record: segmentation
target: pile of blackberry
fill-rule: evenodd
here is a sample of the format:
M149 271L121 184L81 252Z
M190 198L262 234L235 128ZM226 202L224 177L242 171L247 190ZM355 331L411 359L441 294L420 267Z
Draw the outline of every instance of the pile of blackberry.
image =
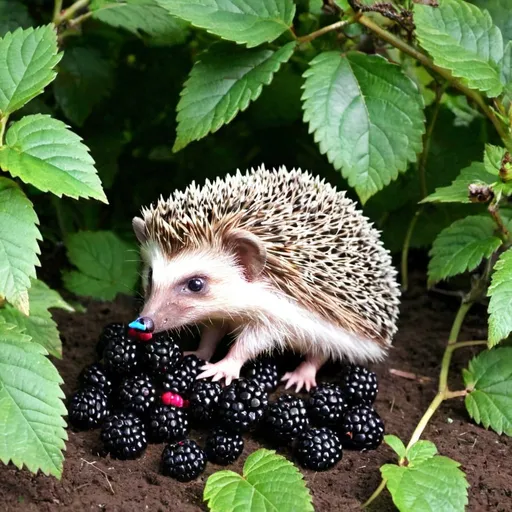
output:
M82 370L78 389L68 400L69 424L78 429L101 429L100 437L106 454L118 459L135 459L143 454L149 443L165 443L160 463L161 473L182 482L194 480L204 471L208 461L221 465L233 464L240 456L244 446L243 434L254 433L272 443L291 447L297 461L305 468L321 471L331 468L342 458L344 449L371 450L379 446L384 436L384 426L373 406L378 391L376 375L365 368L352 365L344 368L336 383L321 383L306 396L282 394L271 401L269 396L278 387L280 376L277 363L268 357L248 363L242 370L242 376L226 386L207 380L196 380L205 362L192 355L183 355L176 340L168 333L141 336L120 322L105 326L97 345L98 360ZM203 448L189 437L193 429L209 430Z

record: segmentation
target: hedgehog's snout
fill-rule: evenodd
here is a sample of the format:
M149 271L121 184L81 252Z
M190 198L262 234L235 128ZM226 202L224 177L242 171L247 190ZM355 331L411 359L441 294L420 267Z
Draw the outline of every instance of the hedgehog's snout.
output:
M143 316L145 317L140 317L130 324L130 327L143 332L151 333L154 331L155 327L154 321L149 317L147 316Z

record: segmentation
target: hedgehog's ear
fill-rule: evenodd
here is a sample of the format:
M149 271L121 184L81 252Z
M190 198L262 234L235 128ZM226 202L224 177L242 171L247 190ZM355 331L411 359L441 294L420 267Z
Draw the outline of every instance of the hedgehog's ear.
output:
M144 244L147 240L147 236L146 231L145 224L142 218L136 217L134 217L132 221L133 230L134 230L137 240L142 244Z
M259 238L248 231L242 230L232 230L225 236L225 241L229 247L235 254L238 260L244 268L247 279L250 281L254 280L262 271L266 263L266 250L263 244Z

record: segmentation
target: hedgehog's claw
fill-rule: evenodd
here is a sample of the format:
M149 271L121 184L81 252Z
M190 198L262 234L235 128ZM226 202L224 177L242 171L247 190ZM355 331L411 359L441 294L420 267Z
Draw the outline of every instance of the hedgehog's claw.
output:
M208 363L199 368L204 371L195 378L202 379L212 377L212 381L214 382L225 379L225 384L228 385L234 380L239 378L241 366L242 366L239 361L227 357L214 364Z
M304 387L308 393L312 389L310 388L316 387L316 375L317 369L315 365L309 362L305 361L298 366L293 372L288 372L282 377L281 381L287 381L284 389L288 389L294 385L296 385L295 391L298 392Z

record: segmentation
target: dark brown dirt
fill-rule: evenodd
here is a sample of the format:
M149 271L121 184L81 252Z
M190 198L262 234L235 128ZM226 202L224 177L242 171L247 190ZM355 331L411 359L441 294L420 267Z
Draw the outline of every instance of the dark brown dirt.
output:
M202 501L202 493L208 475L220 468L210 464L202 478L183 485L158 474L158 466L162 445L152 445L140 460L123 462L100 457L98 451L100 447L98 431L84 433L70 431L62 481L33 475L10 466L0 466L0 502L3 510L31 511L80 510L135 511L167 511L194 512L207 509ZM434 395L440 360L457 304L456 299L426 294L421 286L404 298L399 331L389 360L375 368L380 379L380 391L375 405L385 421L387 431L406 440ZM424 438L434 441L442 454L453 458L461 463L470 483L468 511L512 512L512 485L511 440L469 423L462 399L455 399L443 405L425 432ZM380 482L378 467L394 459L391 450L382 445L377 451L364 454L348 452L336 468L324 473L303 471L314 498L315 509L320 512L355 510L373 491ZM123 298L113 303L90 303L86 314L54 313L63 336L64 358L56 363L65 381L64 389L67 395L75 388L76 378L82 367L94 360L94 346L101 327L108 322L129 319L133 316L132 303ZM481 339L486 336L484 309L473 311L468 318L460 340ZM454 361L452 389L461 388L460 371L476 349L459 350ZM230 469L240 472L245 458L261 445L247 437L244 455ZM391 375L390 368L410 372L433 380L424 383ZM383 511L393 510L393 504L385 492L373 509ZM204 435L199 434L196 438L204 442Z

